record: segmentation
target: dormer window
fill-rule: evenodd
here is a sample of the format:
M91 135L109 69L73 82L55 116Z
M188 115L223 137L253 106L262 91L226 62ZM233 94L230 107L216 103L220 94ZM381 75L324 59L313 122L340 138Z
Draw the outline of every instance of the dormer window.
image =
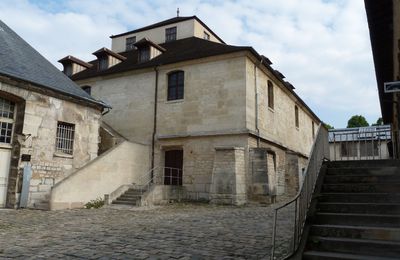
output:
M83 61L70 55L68 56L67 56L58 61L59 62L62 64L63 64L63 71L66 76L71 77L71 76L84 70L93 66L93 65Z
M99 62L99 70L104 70L108 69L108 58L107 56L103 56L103 57L98 58Z
M140 48L139 53L139 62L144 62L150 60L150 46L146 46L148 47L144 47Z
M69 77L72 76L72 64L69 64L64 66L64 71L63 71L65 75Z
M128 51L136 49L135 45L134 45L136 42L136 36L134 36L132 37L126 38L126 51Z
M177 27L175 26L176 27L166 28L165 31L165 42L175 41L176 40L177 32Z

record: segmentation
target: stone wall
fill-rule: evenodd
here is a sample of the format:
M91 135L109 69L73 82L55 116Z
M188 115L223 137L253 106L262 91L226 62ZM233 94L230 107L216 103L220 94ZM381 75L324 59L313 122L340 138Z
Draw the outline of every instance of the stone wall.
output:
M24 113L21 136L17 138L22 145L20 150L20 154L31 154L32 177L30 185L29 199L28 206L36 208L46 207L49 199L50 190L53 185L63 179L71 173L84 165L89 161L97 157L97 152L99 140L98 135L101 113L99 110L51 96L45 95L22 88L16 87L10 83L0 82L0 91L8 93L24 100ZM73 155L61 154L55 151L56 145L57 122L59 121L70 123L75 125L75 130L73 151ZM20 190L9 186L10 189L17 192ZM15 203L15 199L10 199L10 204ZM8 196L16 196L11 194ZM20 167L19 171L21 175Z

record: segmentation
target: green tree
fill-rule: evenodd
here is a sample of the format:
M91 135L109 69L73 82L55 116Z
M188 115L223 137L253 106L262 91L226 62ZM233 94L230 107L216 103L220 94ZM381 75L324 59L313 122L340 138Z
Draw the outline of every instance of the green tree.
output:
M381 116L380 119L379 117L375 124L372 124L372 126L376 126L383 125L383 120Z
M326 123L323 123L323 124L325 127L326 128L329 130L330 129L334 129L334 127Z
M361 115L353 115L348 121L347 128L358 127L362 127L369 126L369 124L365 118Z

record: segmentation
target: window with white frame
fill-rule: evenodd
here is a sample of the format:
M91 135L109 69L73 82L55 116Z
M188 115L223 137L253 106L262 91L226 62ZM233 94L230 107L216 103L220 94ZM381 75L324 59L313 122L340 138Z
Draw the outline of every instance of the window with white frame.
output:
M75 129L75 125L73 124L62 122L58 122L57 126L56 145L56 152L60 152L66 154L72 155L73 153L74 135Z
M14 117L15 103L0 97L0 143L11 143L13 126L14 122Z

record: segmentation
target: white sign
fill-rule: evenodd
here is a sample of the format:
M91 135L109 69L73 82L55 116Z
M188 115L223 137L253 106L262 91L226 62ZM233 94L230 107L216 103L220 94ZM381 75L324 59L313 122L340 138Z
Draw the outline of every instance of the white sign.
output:
M395 81L397 82L385 82L384 85L384 91L385 93L396 92L400 92L400 81Z

